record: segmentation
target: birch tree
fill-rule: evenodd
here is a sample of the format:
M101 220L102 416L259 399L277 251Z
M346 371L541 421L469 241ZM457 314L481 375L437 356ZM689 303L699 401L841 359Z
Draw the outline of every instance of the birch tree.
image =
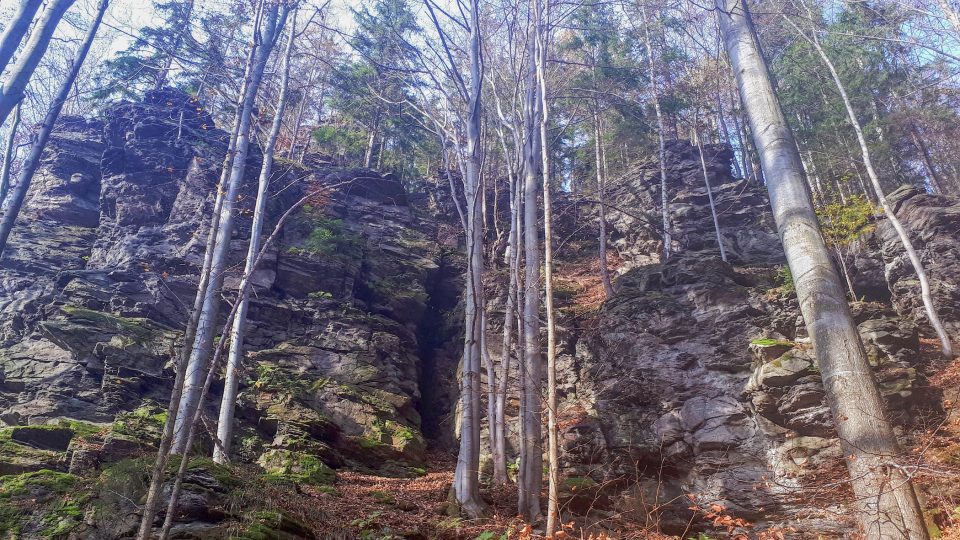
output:
M894 463L900 451L895 436L885 416L882 400L845 298L844 290L823 240L808 192L798 151L778 100L750 18L749 10L743 0L717 0L716 5L725 45L760 157L775 219L794 281L802 315L807 327L854 491L857 518L867 539L909 539L926 540L928 536L920 507L909 476Z
M19 173L17 183L10 194L10 200L0 222L0 255L1 257L36 172L40 165L44 150L51 136L56 123L75 83L78 75L89 52L110 0L100 0L96 14L79 48L68 72L46 113ZM55 0L47 9L62 8L64 12L69 5L63 6L64 2ZM51 21L42 21L34 33L42 33L45 27ZM8 95L16 95L15 89L5 88L4 100ZM23 63L18 63L17 70L24 69Z
M23 98L28 84L48 48L58 24L70 7L74 4L76 0L49 0L49 3L35 24L28 41L18 56L15 64L7 73L0 84L0 124L4 123L13 109Z

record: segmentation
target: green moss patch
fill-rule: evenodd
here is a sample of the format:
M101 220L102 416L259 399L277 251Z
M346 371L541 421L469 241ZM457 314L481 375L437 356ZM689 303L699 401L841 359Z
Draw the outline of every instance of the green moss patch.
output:
M336 477L335 472L317 457L304 453L280 449L266 451L257 462L264 469L266 478L273 481L288 482L317 486L332 484Z

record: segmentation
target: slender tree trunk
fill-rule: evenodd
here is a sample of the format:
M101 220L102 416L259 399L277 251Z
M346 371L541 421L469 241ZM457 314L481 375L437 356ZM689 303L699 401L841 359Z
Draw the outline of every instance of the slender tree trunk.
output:
M541 193L539 164L540 140L537 122L539 110L537 91L537 77L534 57L536 53L534 39L529 39L530 59L528 68L526 93L524 106L525 140L523 148L524 167L524 233L525 265L523 322L524 338L523 380L521 399L523 405L519 479L518 483L519 501L519 514L532 523L538 520L542 513L540 504L543 470L541 416L542 353L540 338L540 249L538 223L538 198Z
M808 330L855 494L858 520L869 540L928 539L922 514L909 477L891 463L899 453L897 441L884 413L884 407L855 324L850 313L842 286L831 261L805 183L798 153L772 84L746 5L740 0L716 0L725 44L761 158L774 215L795 284L802 314Z
M839 261L842 272L850 293L851 301L856 301L857 297L847 265L840 245L836 244L834 246L837 257Z
M207 290L193 347L175 431L174 453L183 453L185 449L187 426L183 423L189 421L194 409L200 406L199 394L214 338L215 326L220 306L220 290L227 267L227 260L232 232L235 205L243 179L249 146L253 107L268 58L285 21L288 12L285 4L282 13L278 15L279 5L264 6L265 19L264 28L255 29L257 36L253 46L256 51L253 63L248 71L247 89L240 104L241 111L235 151L233 156L215 244L211 269L210 285Z
M507 293L505 302L501 365L501 372L496 399L496 406L494 420L492 428L496 434L496 445L493 451L493 478L494 484L503 485L509 481L506 463L506 447L505 408L510 369L513 322L515 315L517 279L517 254L518 248L517 244L518 230L517 223L519 198L516 177L508 165L511 198L510 203L510 222L507 251L509 271Z
M189 451L203 410L197 406L189 417L186 433L186 450L183 454L170 493L165 519L159 536L160 540L167 540L173 523L175 519L179 496L184 476L189 466ZM280 217L271 234L265 241L252 267L254 272L266 252L275 240L289 218L299 209L319 193L311 192L303 197L293 205ZM200 402L205 398L218 371L220 362L228 340L224 340L216 345L211 362L206 374L200 394ZM227 316L226 321L221 331L222 335L227 336L239 309L239 304L235 303ZM242 276L237 295L247 294L252 284L251 273ZM289 6L283 5L284 15Z
M76 0L49 0L49 3L36 23L28 41L24 47L15 64L7 74L0 85L0 126L4 123L14 107L23 99L26 88L33 74L45 53L51 41L57 26L68 9L74 4Z
M138 540L148 540L151 536L154 519L163 483L163 477L173 441L174 428L179 410L189 358L199 321L206 290L209 284L210 270L213 257L213 249L223 201L223 190L218 188L218 195L215 199L206 246L206 251L193 307L184 335L182 346L176 364L176 374L159 447L151 475L151 479L137 537ZM235 143L236 127L231 136L230 149L227 154L232 153L232 148Z
M282 124L287 103L290 69L290 61L296 36L296 9L291 17L287 44L283 59L283 64L280 88L274 119L263 152L263 161L258 181L258 188L244 273L249 276L253 271L253 267L260 250L260 243L274 159L276 144ZM219 414L217 436L221 443L214 448L214 461L218 463L228 462L232 438L234 413L243 354L246 320L249 303L249 290L238 297L239 305L230 336L230 346L225 375L224 387Z
M2 35L0 35L0 73L3 73L9 63L13 58L19 45L28 31L35 15L43 3L43 0L21 0L19 9L8 23Z
M467 216L468 280L466 297L465 340L463 377L461 383L461 439L454 481L454 489L458 503L465 514L473 519L483 514L484 505L479 492L480 417L480 363L482 358L481 341L484 331L482 314L484 309L482 273L483 269L483 224L481 220L481 169L482 165L481 146L481 133L482 111L481 92L483 81L479 5L479 0L470 0L470 83L467 107L467 123L466 173L464 178L465 194L467 198Z
M919 151L931 185L935 193L940 194L947 194L944 188L944 184L934 165L928 148L921 137L916 126L911 126L910 130L911 138Z
M599 226L599 271L606 298L612 297L614 293L607 263L607 247L605 179L603 174L601 141L602 137L602 129L596 99L593 117L594 121L594 133L596 165L597 191L599 206L598 222Z
M370 168L373 162L372 162L374 150L380 122L380 113L378 109L376 114L373 127L372 127L369 135L364 157L364 168Z
M541 165L543 178L545 307L547 328L547 367L548 481L548 503L545 536L551 538L556 530L559 517L558 495L559 473L559 460L557 414L556 329L553 288L553 269L552 196L550 189L550 151L548 131L550 109L547 97L546 64L548 57L547 49L550 37L550 0L544 0L542 8L539 0L535 0L537 13L536 18L538 27L536 32L537 48L536 69L540 113L539 126Z
M650 73L651 92L657 121L658 139L659 146L658 150L661 185L661 202L663 237L663 249L664 261L670 258L672 247L672 239L670 231L670 216L665 156L665 129L662 111L660 105L659 93L656 81L656 69L649 29L649 22L647 18L645 5L640 1L640 8L644 34L644 41Z
M0 221L0 256L3 253L15 222L21 209L34 175L40 164L43 152L55 126L57 120L90 49L110 0L100 0L97 13L58 92L51 104L37 133L36 138L18 176L18 181L11 194L10 201ZM18 96L13 105L17 105L22 97L22 88L18 94L15 88L4 88L4 100L8 95ZM67 2L61 1L52 5L47 9L54 12L61 8L65 11L72 1ZM48 12L41 24L51 24L52 17ZM31 56L37 46L31 36ZM41 26L35 30L35 34L43 33L45 27ZM20 61L14 70L20 70L25 64ZM10 110L6 110L0 119L1 124ZM11 79L15 78L16 71L11 74ZM62 13L58 11L57 21Z
M0 169L0 209L1 209L8 193L13 162L15 155L14 151L17 131L21 120L21 106L19 103L14 111L14 117L8 129L7 138L4 145L3 162L2 169Z
M708 195L709 204L714 225L720 253L723 261L727 262L726 252L723 243L721 231L714 201L712 193L712 189L705 160L703 147L698 134L695 130L694 137L700 157L707 195Z
M927 276L921 260L913 245L909 235L886 198L877 173L873 165L868 146L859 121L845 88L833 63L821 45L815 31L807 39L815 48L829 71L843 101L850 122L855 132L861 150L863 161L876 196L887 218L896 231L918 277L921 289L921 296L929 322L940 339L943 357L953 359L952 347L950 339L941 322L933 300ZM802 35L806 36L800 28L793 26Z

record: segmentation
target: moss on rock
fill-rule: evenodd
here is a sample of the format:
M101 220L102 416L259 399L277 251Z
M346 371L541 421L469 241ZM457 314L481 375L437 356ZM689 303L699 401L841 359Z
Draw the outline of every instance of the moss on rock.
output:
M335 472L317 457L304 453L281 449L275 449L265 452L258 460L258 464L264 469L266 477L270 480L317 486L332 484L336 477Z

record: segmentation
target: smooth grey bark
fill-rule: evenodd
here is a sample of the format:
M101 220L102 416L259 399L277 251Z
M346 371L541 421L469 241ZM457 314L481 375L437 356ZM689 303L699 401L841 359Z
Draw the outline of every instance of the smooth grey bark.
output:
M165 519L159 535L159 540L168 540L171 528L174 521L183 479L189 464L189 452L197 427L200 423L202 409L197 406L189 417L186 433L186 450L182 455L170 492ZM263 243L262 247L253 264L251 273L246 273L242 276L237 295L248 293L252 283L251 276L262 260L264 255L276 239L290 217L305 204L318 195L319 192L310 192L297 201L281 216L270 235ZM217 344L200 392L200 402L205 398L215 378L228 341L226 339ZM234 321L240 304L235 303L232 307L221 330L222 335L227 336ZM284 10L290 7L285 5Z
M0 73L4 72L7 66L13 58L21 42L28 32L33 19L43 2L43 0L21 0L18 10L9 22L0 39Z
M482 40L480 28L479 0L470 0L469 7L470 44L469 49L469 86L461 84L467 103L465 168L464 185L467 202L466 208L468 273L465 306L465 335L463 369L461 384L461 420L460 443L453 487L457 501L463 513L472 518L482 516L485 506L479 491L480 426L480 365L482 358L481 342L484 331L484 303L482 275L483 267L483 238L481 169L482 171L481 140L483 69L481 55ZM437 23L438 33L442 31Z
M290 22L288 40L284 54L280 88L274 117L263 152L263 161L259 175L257 195L251 227L250 239L244 269L244 275L248 276L252 274L260 249L267 202L277 140L280 132L287 103L290 73L290 61L296 38L296 9L294 9ZM247 312L249 305L249 287L237 298L239 304L230 334L230 345L224 380L224 386L217 426L217 437L220 443L215 446L213 458L216 463L224 463L228 461L232 439L234 414L239 383L240 368L242 363Z
M726 252L723 243L722 236L713 196L704 154L703 145L697 132L695 130L694 137L700 158L705 185L712 217L715 229L716 237L722 260L727 263Z
M511 357L510 353L513 340L513 324L516 314L519 253L517 244L519 232L518 222L519 214L519 188L516 176L512 173L512 168L508 166L510 187L510 222L507 251L509 271L507 293L505 302L502 344L501 369L496 399L495 415L492 428L496 434L495 446L492 452L493 460L493 480L495 484L506 484L509 480L506 461L506 428L505 409L509 378Z
M887 218L893 226L916 273L920 284L922 301L928 318L941 343L942 356L952 360L953 354L950 338L943 326L933 300L928 279L921 259L915 248L909 235L886 198L877 173L873 165L868 145L848 94L832 61L821 45L815 31L809 37L790 20L786 19L816 50L830 73L844 104L848 118L855 132L862 155L862 159L876 197Z
M528 46L530 55L523 108L525 141L523 145L524 195L524 254L525 272L523 294L523 316L524 352L522 364L520 462L518 484L518 497L519 514L529 522L536 522L542 514L540 499L543 472L541 403L542 359L542 345L540 339L540 246L538 224L538 198L541 194L539 157L541 143L537 122L540 113L537 92L537 76L534 58L536 54L534 39L530 38Z
M76 0L49 0L49 3L34 26L27 43L22 50L15 64L9 71L0 85L0 126L4 123L15 106L23 99L26 88L32 76L49 45L56 28L66 11L74 4Z
M0 168L0 207L1 209L8 193L13 160L15 156L14 151L17 131L21 120L21 106L19 103L14 111L14 117L8 129L7 137L4 145L2 170Z
M548 467L548 503L545 536L551 539L556 530L559 519L558 495L559 491L559 460L557 414L556 324L554 306L553 281L552 195L550 189L550 153L548 129L550 111L547 96L546 64L548 56L547 48L550 36L550 0L544 0L542 8L539 0L535 0L537 24L536 39L537 56L535 60L540 113L539 120L539 129L543 200L544 224L544 283L547 338L547 409L548 441L547 445Z
M595 107L593 115L594 125L594 134L598 207L599 241L599 273L606 298L612 297L614 293L607 263L607 240L606 217L606 184L604 176L602 154L602 130L599 109L595 99Z
M191 354L176 426L173 453L184 453L187 429L185 424L192 415L192 411L200 406L199 394L214 338L215 326L220 306L220 290L226 270L236 201L243 178L249 146L253 108L268 58L287 17L289 6L264 5L264 26L255 30L255 38L252 48L256 51L249 69L238 120L236 146L231 160L230 175L225 185L225 192L210 271L210 284L206 291L198 327Z
M649 23L644 4L640 1L640 9L644 35L644 42L650 73L651 92L657 121L658 141L658 154L661 184L661 204L663 239L663 250L664 260L669 259L672 249L672 237L670 231L670 214L665 157L665 129L662 111L660 105L659 92L656 81L656 68L649 28Z
M62 82L57 94L52 101L36 135L34 142L18 176L18 180L11 193L10 201L0 221L0 257L2 255L35 173L39 167L45 147L51 135L56 122L88 54L110 0L100 0L94 20L89 28L66 77ZM56 8L59 4L53 4L50 9Z
M806 185L798 152L774 89L744 0L716 0L725 45L760 156L775 219L795 285L802 315L808 330L849 473L855 497L856 515L866 537L871 540L928 539L922 513L909 477L895 463L899 453L897 441L884 412L884 407L855 324L849 310L842 285L830 259Z

